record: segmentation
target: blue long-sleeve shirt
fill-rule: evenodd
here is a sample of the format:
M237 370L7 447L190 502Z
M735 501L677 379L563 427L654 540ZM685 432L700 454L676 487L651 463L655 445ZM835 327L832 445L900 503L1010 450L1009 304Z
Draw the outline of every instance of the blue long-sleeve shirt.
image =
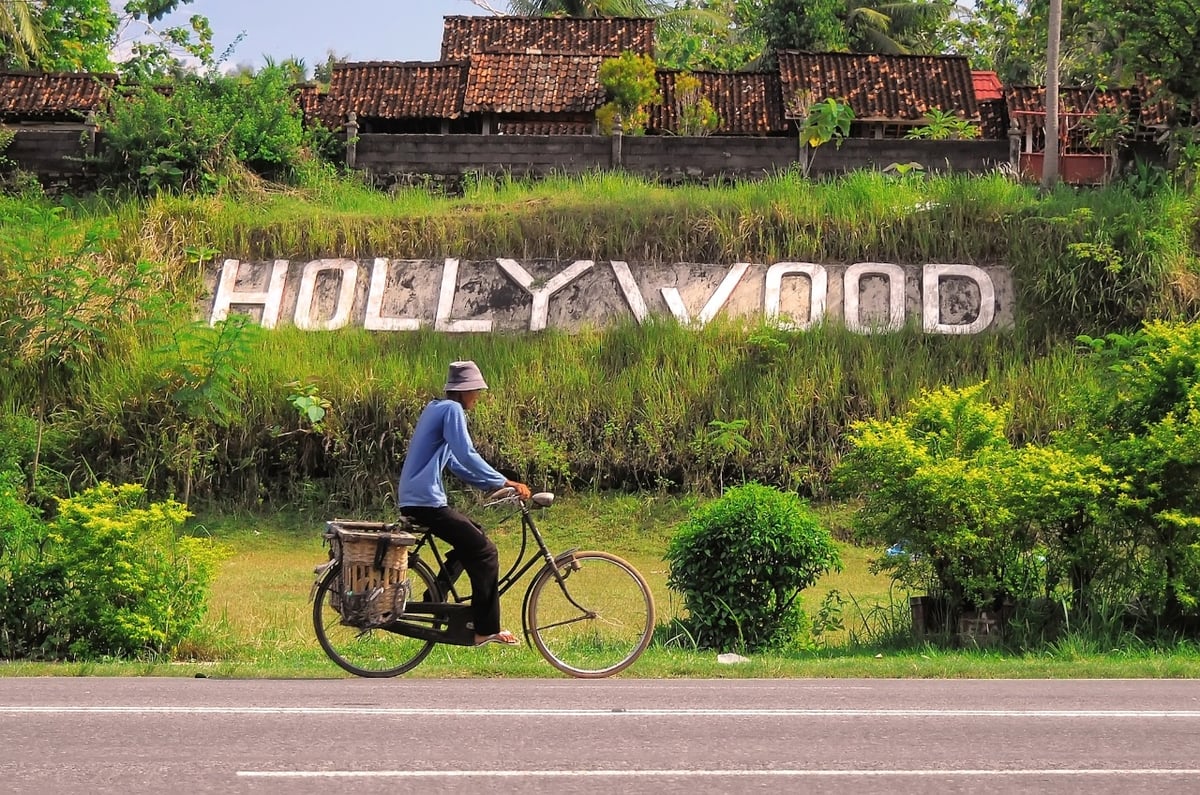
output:
M493 490L504 486L508 480L483 459L474 448L466 423L466 414L461 404L453 400L439 399L429 403L423 411L414 430L401 472L397 493L399 506L445 507L448 501L442 478L443 470L448 467L454 475L480 490Z

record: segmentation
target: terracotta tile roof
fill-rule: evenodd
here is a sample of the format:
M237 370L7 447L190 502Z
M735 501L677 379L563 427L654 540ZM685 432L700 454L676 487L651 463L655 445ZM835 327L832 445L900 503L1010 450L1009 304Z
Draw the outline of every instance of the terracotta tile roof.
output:
M461 63L397 62L340 63L333 67L329 89L323 100L314 100L315 110L324 121L335 120L338 125L344 123L349 112L353 111L361 118L431 118L454 119L460 117L466 81L466 65Z
M479 53L568 53L609 56L616 56L627 50L652 57L654 50L655 20L651 18L581 18L549 17L545 18L480 16L446 16L444 22L441 55L443 61L461 60Z
M991 100L1004 99L1003 87L996 72L992 71L972 71L972 76L976 101L981 102Z
M462 108L465 113L481 112L512 113L532 112L541 113L563 113L593 111L605 102L606 94L598 78L600 64L604 60L601 56L563 55L477 54L470 58L466 88Z
M326 109L327 94L314 82L293 86L293 94L302 114L305 124L321 123L332 129L341 124L344 119L338 118L336 112L328 113Z
M497 122L497 133L508 135L591 135L596 134L595 123L590 121L505 121Z
M1135 109L1137 99L1136 90L1129 88L1118 88L1101 91L1097 89L1062 87L1059 91L1059 113L1089 115L1101 110L1110 110L1122 108L1129 112ZM1009 86L1005 93L1009 114L1017 117L1040 116L1045 114L1045 86Z
M73 118L83 119L88 112L104 107L109 93L117 83L117 76L110 74L68 73L0 72L0 118L11 120L27 120Z
M700 81L700 94L711 102L720 119L716 134L735 134L762 135L785 131L789 128L783 112L778 72L730 72L698 71L690 73ZM676 81L683 72L672 70L658 70L657 75L662 103L651 108L649 128L654 131L678 132L679 124L675 96Z
M779 51L778 56L783 101L787 118L798 118L795 98L799 92L811 91L811 101L820 101L830 96L850 104L858 121L920 122L930 109L959 113L967 119L979 119L973 81L967 58L959 56L892 55L831 53L814 54L794 51Z
M981 138L988 140L997 140L1006 139L1010 125L1005 100L1001 98L994 99L978 100L980 119Z

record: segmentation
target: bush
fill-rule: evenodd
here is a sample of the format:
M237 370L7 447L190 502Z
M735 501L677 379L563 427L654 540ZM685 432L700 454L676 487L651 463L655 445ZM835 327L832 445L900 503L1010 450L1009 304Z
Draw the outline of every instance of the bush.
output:
M708 648L757 650L794 641L805 617L800 607L799 593L827 571L840 569L840 557L828 531L822 527L815 512L796 495L753 483L730 489L725 495L693 514L670 542L667 557L670 567L668 586L683 595L688 615L683 623L698 645Z
M860 541L886 546L900 543L904 554L885 556L873 564L876 571L887 571L906 586L945 599L952 619L963 609L999 610L1006 604L1027 605L1042 597L1063 598L1078 605L1080 592L1092 588L1103 558L1110 556L1097 529L1102 516L1116 502L1118 484L1097 456L1057 448L1013 447L1005 434L1011 408L991 405L982 397L983 383L961 389L943 388L924 393L906 413L885 421L872 420L855 423L850 436L851 449L836 470L840 483L864 501L854 520Z
M1099 385L1079 395L1076 410L1079 420L1068 439L1077 451L1098 455L1129 488L1128 495L1107 518L1105 537L1123 541L1116 553L1137 568L1124 581L1132 581L1141 610L1172 632L1200 633L1200 493L1195 486L1200 478L1200 325L1151 322L1132 335L1111 334L1103 339L1086 338L1105 377Z
M0 519L3 523L4 553L0 558L0 655L5 657L92 658L103 656L138 657L170 653L201 620L219 552L209 541L178 535L187 510L175 501L147 504L144 488L136 485L115 486L103 483L72 498L60 500L58 516L46 526L21 509L13 478L0 479Z
M131 187L142 196L161 190L211 192L219 188L240 167L264 178L277 179L287 176L300 159L306 140L299 109L290 92L285 71L269 66L253 76L186 77L166 87L142 86L127 96L115 98L110 109L99 120L104 132L104 144L97 159L99 170L105 184L119 188Z

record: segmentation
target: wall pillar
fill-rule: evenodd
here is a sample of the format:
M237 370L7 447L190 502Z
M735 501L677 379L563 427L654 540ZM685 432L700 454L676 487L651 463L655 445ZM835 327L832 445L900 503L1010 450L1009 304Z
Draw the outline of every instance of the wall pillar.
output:
M352 110L348 115L347 124L345 125L346 141L346 149L345 160L347 168L352 169L356 168L357 148L357 142L359 129L356 113Z
M611 145L610 167L614 169L618 169L622 167L623 159L622 153L623 135L623 130L621 117L619 113L614 116Z

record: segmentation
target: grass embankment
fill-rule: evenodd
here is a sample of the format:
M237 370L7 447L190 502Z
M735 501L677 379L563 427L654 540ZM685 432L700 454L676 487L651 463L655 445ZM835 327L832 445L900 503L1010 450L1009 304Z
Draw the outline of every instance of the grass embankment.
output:
M22 365L0 375L0 391L18 411L53 415L43 462L77 484L96 478L144 482L153 491L244 507L289 505L320 495L335 505L378 507L420 405L439 388L447 360L475 357L498 387L473 420L482 453L528 481L588 491L690 490L711 493L726 482L753 479L823 497L850 423L900 411L923 389L988 381L987 397L1012 404L1014 442L1042 441L1067 423L1060 394L1089 377L1072 339L1076 331L1097 335L1152 317L1189 317L1200 303L1196 195L1163 185L1049 193L999 177L897 177L862 173L816 184L788 174L730 186L669 188L627 176L606 174L526 183L482 181L460 197L437 197L416 188L385 195L335 179L300 190L73 205L59 225L23 215L12 200L0 200L0 255L0 309L55 320L59 299L35 300L86 229L100 233L100 252L79 262L83 271L116 278L134 262L157 263L143 303L86 320L108 334L100 351L69 335L51 382L30 342L40 329L17 339L14 325L0 330ZM1009 266L1015 282L1017 329L974 336L929 335L914 327L888 335L858 335L832 324L803 333L718 322L701 331L667 323L531 335L372 334L361 331L314 333L288 329L213 340L189 325L202 264L228 257L257 260L329 257L621 259L636 263L819 262L960 263ZM319 430L307 425L290 399L298 388L329 401L331 412ZM726 448L718 425L743 421L744 445ZM181 300L182 309L147 312L159 295Z

